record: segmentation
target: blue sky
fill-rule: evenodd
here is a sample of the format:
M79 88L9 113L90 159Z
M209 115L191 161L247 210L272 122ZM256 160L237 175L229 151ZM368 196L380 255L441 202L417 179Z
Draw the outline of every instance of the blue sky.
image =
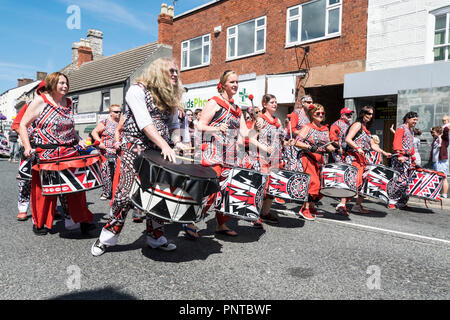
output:
M73 43L85 38L89 29L97 29L103 31L103 55L107 56L120 52L157 40L158 27L157 17L160 12L162 3L173 4L173 0L47 0L43 1L29 0L0 0L0 38L2 42L0 53L0 94L9 89L16 87L18 78L36 78L36 71L52 72L59 70L71 62L71 48ZM209 0L178 0L175 4L175 15L179 14L211 1ZM71 21L72 11L66 13L71 4L80 7L80 29L71 29L67 28L67 20Z

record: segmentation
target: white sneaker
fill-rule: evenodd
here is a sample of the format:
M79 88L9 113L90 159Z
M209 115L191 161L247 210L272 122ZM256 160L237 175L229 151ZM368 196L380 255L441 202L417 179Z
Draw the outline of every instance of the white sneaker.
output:
M169 243L165 237L163 236L157 239L153 239L152 237L147 236L147 245L151 247L151 248L164 250L165 251L172 251L176 249L176 245L172 243Z
M91 248L91 252L93 256L99 256L103 254L106 250L106 248L107 246L101 243L99 239L98 238L94 244L93 244Z

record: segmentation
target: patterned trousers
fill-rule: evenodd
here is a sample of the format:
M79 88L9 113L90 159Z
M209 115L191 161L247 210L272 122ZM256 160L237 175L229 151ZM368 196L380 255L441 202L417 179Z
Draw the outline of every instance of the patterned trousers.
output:
M135 149L132 144L128 144L126 148L121 148L123 150L120 161L120 168L118 184L115 188L114 197L111 203L109 218L100 235L100 241L107 246L113 246L117 244L118 238L123 228L128 212L133 206L133 205L129 197L130 193L136 173L133 164L138 152L143 151ZM146 226L147 236L157 239L164 235L164 221L153 216L147 215Z
M102 163L101 169L103 184L103 193L107 198L111 198L112 194L113 182L114 173L116 169L116 167L117 157L106 156L107 160Z
M411 164L412 162L411 157L404 157L405 161L404 164L400 162L397 157L392 157L392 168L398 172L399 174L393 185L390 193L389 194L389 204L393 204L399 207L405 206L409 199L409 196L406 194L408 186L410 173L411 173Z

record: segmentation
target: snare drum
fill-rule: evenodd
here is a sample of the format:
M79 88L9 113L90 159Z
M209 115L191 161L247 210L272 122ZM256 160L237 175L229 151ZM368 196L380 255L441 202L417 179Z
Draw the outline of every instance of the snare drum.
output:
M364 172L363 177L363 181L361 193L362 194L372 198L378 199L388 203L393 187L398 176L398 172L394 170L383 165L367 165Z
M257 171L240 168L225 168L222 172L222 176L227 178L221 182L221 191L217 194L215 206L216 210L223 214L231 216L242 220L251 221L257 221L260 216L268 174L262 173Z
M144 153L136 158L134 165L137 174L130 193L131 202L138 208L144 211L147 215L155 216L166 221L181 223L189 223L201 221L202 216L202 212L209 196L219 190L218 178L214 170L197 164L182 163L176 164L163 159L159 151L151 150Z
M288 200L303 202L307 200L310 181L310 175L306 173L293 171L283 170L271 170L269 178L269 183L268 194L278 198L282 198Z
M103 184L101 175L100 162L101 158L97 155L85 155L74 157L50 160L39 160L37 165L35 167L39 170L42 189L42 194L45 196L50 196L82 192L102 187Z
M320 193L325 196L337 198L343 198L352 197L357 194L357 168L351 165L344 163L335 163L331 164L323 165L321 172L321 186Z
M446 175L441 172L419 168L411 171L409 178L409 182L407 192L409 196L428 200L435 201L440 201L440 191L442 187L444 179L446 179Z

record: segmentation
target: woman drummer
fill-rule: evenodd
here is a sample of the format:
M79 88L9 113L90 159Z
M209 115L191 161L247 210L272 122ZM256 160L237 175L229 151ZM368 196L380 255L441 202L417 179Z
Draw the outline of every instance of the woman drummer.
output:
M318 214L314 204L319 201L322 197L319 192L320 190L320 175L321 167L324 163L323 152L333 152L335 149L330 143L328 126L322 125L322 123L325 119L325 113L323 105L317 104L311 104L308 108L307 115L311 122L304 125L300 131L297 138L294 143L298 147L302 150L302 156L301 156L303 172L304 172L310 175L310 183L308 193L308 201L306 201L300 210L299 216L306 220L313 221Z
M24 156L28 158L32 156L33 151L27 130L33 122L33 126L30 135L35 144L33 147L43 149L36 154L40 160L54 160L79 156L77 145L82 148L87 148L86 144L76 133L74 129L73 107L70 99L64 97L69 89L69 80L63 73L55 72L47 76L45 80L45 90L32 101L25 113L20 123L19 128L20 137L24 147ZM31 185L31 203L34 233L38 235L45 235L52 227L56 208L57 196L43 196L39 172L33 169ZM65 194L68 212L75 223L80 223L81 232L85 233L94 228L93 217L87 206L85 192Z
M178 75L178 69L174 60L167 58L159 58L152 63L144 73L128 90L126 96L127 109L123 126L122 151L120 162L120 169L119 180L116 186L110 210L110 218L102 230L100 236L92 246L91 252L95 257L104 253L107 247L116 245L121 231L124 225L128 211L132 206L129 195L136 172L133 165L134 159L145 150L160 150L162 156L172 162L176 161L175 151L171 146L172 142L178 148L183 149L179 133L178 111L181 104L182 87ZM166 251L176 250L176 245L168 242L164 234L164 222L154 217L148 217L146 220L147 226L146 230L147 236L146 242L148 246Z
M260 165L260 171L269 175L271 169L276 168L277 170L281 166L283 143L285 136L284 130L280 120L274 116L274 114L278 107L276 97L271 94L265 94L262 99L262 114L258 120L257 133L252 130L250 133L250 139L253 144L257 146L259 151L257 157L257 161ZM264 200L260 217L263 222L278 223L277 217L271 214L270 210L274 197L267 195Z
M237 153L238 141L243 142L243 137L248 136L248 129L240 108L234 104L233 96L238 92L238 75L233 70L227 70L222 74L217 88L219 95L210 99L202 111L197 127L203 134L202 155L202 164L205 166L211 166L216 172L218 177L222 177L222 172L225 167L237 167ZM230 217L220 213L216 212L216 218L217 222L216 233L231 236L237 236L236 232L228 228L226 224ZM214 202L216 194L213 194L208 200L204 211L205 213Z
M352 165L357 168L357 189L359 190L363 182L363 174L367 164L366 155L372 150L378 152L387 157L391 157L391 154L383 150L375 143L369 130L369 129L373 122L374 116L374 108L371 106L364 106L359 113L356 121L351 125L344 141L347 143L348 150L345 157L345 162ZM352 209L352 212L366 214L370 212L362 206L363 197L359 194L355 205ZM342 198L338 207L343 207L347 213L346 207L346 203L350 199L346 198Z

